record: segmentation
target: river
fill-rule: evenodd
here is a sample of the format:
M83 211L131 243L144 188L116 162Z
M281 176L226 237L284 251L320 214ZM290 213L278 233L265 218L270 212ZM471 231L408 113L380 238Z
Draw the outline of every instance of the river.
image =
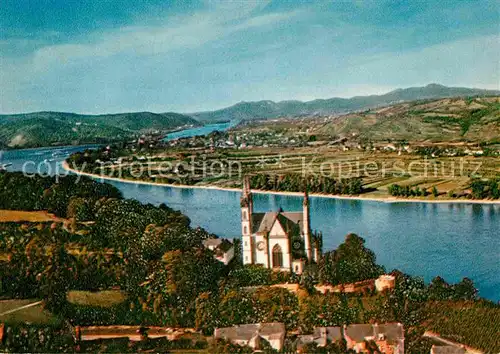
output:
M500 300L500 279L498 265L500 257L500 204L416 203L391 203L311 197L311 217L312 227L324 233L324 250L334 249L341 243L347 233L353 232L365 238L367 246L375 252L378 261L389 271L396 268L410 274L422 276L427 281L440 274L447 282L456 282L465 277L472 278L482 296L496 301ZM180 210L190 218L193 226L200 226L222 237L234 238L240 235L240 214L239 201L240 193L231 191L175 188L126 183L112 181L113 185L120 189L126 198L133 198L145 203L159 204L164 202L171 207ZM8 151L3 153L0 163L13 163L7 170L20 170L25 161L35 161L35 166L30 165L30 173L42 164L41 171L50 166L52 172L59 168L61 160L70 153L83 147L50 148ZM301 210L302 201L300 197L268 194L256 194L253 199L257 211L276 210L281 207L285 210ZM58 150L60 155L52 157L53 152Z
M211 133L215 131L224 131L237 124L237 121L233 121L231 122L207 124L200 127L196 127L191 129L182 130L170 133L165 138L166 141L171 140L195 136L206 135Z

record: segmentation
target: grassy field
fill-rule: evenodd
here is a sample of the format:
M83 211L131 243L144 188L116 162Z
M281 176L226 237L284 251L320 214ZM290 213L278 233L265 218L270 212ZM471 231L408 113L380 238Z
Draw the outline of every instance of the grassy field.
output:
M45 324L58 324L59 319L47 311L43 309L42 304L27 308L11 313L4 315L0 315L0 322L9 323L22 323ZM24 299L20 300L16 299L14 300L0 300L0 314L39 301L35 299Z
M63 221L60 219L51 214L46 211L30 211L8 210L0 210L0 222L20 222L24 221L31 222L42 222L59 221Z
M78 305L86 306L99 307L111 307L115 305L119 304L126 300L127 297L125 292L118 290L108 290L96 292L84 291L78 291L74 290L68 292L67 296L67 300L71 303Z

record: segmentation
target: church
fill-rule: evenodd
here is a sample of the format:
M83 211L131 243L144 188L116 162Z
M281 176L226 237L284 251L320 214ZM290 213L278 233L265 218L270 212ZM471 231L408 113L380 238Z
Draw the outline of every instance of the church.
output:
M307 190L304 194L303 211L286 212L281 209L275 212L254 213L249 178L244 178L243 189L241 200L241 211L243 264L260 264L267 268L283 271L291 271L297 274L302 273L306 264L318 261L322 251L322 234L311 231L310 222L309 200Z

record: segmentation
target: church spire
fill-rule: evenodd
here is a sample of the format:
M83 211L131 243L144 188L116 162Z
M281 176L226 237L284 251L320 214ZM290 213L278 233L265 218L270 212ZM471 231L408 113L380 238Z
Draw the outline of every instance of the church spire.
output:
M243 180L243 184L242 195L240 199L241 203L241 207L243 207L247 206L251 207L252 201L252 197L250 185L250 180L248 176L245 176Z
M243 242L243 260L244 264L253 264L254 260L254 256L252 234L252 223L253 219L252 215L253 211L253 204L249 177L245 176L243 180L243 186L242 193L240 201L241 207L242 240Z
M303 231L304 237L305 251L308 261L311 262L312 260L312 252L311 237L310 216L309 199L307 187L306 183L304 188L303 209Z

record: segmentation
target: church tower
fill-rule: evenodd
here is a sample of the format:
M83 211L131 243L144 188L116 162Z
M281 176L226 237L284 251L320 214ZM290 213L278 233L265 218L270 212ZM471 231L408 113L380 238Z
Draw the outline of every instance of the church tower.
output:
M305 253L308 260L310 262L312 261L312 257L311 236L310 215L309 200L308 196L307 187L306 187L304 192L303 207L303 223L304 243Z
M242 250L243 264L253 264L253 257L252 232L252 220L253 204L249 178L246 175L243 182L243 190L242 195L240 200L241 212L242 238Z

